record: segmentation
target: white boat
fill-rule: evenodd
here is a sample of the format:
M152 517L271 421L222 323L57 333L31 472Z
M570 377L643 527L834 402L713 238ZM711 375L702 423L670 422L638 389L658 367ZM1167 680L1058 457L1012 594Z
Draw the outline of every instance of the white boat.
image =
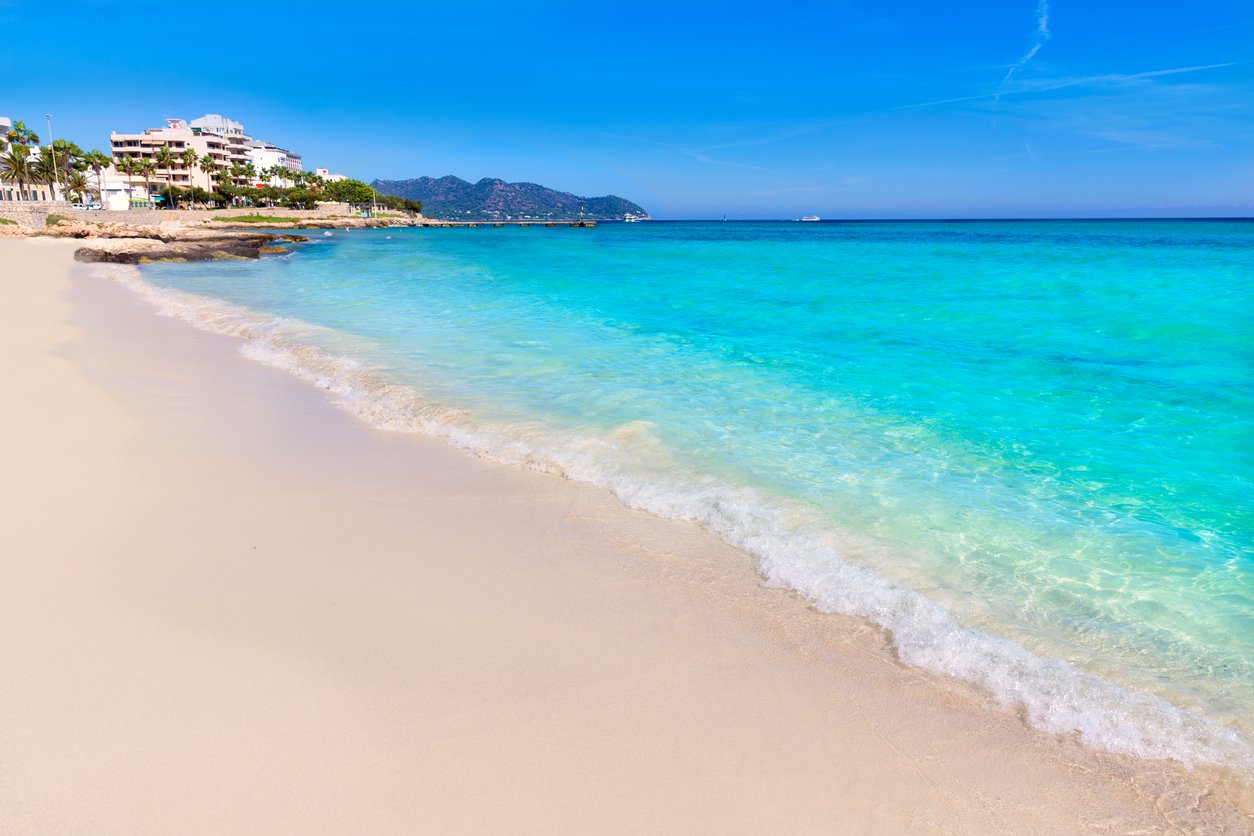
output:
M646 215L638 215L631 213L624 213L623 221L628 223L639 222L651 219Z
M816 215L806 215L799 220L802 222L818 222L822 219Z

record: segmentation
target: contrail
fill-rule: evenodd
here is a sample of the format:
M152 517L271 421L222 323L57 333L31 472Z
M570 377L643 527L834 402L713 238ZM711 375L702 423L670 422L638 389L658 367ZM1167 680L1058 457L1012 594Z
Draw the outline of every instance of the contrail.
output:
M1002 81L999 91L1004 90L1022 68L1028 64L1050 38L1051 34L1048 27L1049 23L1049 0L1039 0L1037 11L1037 28L1034 34L1034 42L1030 49L1009 69Z

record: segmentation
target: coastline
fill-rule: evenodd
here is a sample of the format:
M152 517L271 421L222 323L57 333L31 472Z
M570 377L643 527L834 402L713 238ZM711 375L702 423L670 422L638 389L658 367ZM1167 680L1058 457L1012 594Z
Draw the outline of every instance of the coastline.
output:
M598 489L470 458L433 439L374 431L333 407L314 387L239 357L238 343L159 316L122 286L70 275L70 242L2 241L6 295L19 297L4 328L18 376L14 402L25 405L5 450L17 474L6 502L16 543L4 628L7 669L26 673L4 688L4 730L11 771L2 781L15 832L180 830L285 829L343 831L583 829L747 832L833 829L1094 832L1242 825L1242 819L1207 775L1090 752L1070 740L1038 734L970 689L903 667L887 652L883 635L857 621L818 615L792 593L763 588L748 558L695 527L628 510Z

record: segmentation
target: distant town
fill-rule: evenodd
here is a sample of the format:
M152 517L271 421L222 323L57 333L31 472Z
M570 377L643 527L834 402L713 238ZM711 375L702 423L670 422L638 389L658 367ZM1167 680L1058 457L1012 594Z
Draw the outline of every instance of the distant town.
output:
M243 205L310 207L319 202L368 203L379 199L369 185L319 167L308 171L300 154L248 134L241 123L216 113L193 119L169 118L165 125L131 133L110 132L108 152L86 151L64 138L41 144L37 127L0 115L0 202L68 202L77 207L116 210ZM399 209L421 210L415 201L385 200Z

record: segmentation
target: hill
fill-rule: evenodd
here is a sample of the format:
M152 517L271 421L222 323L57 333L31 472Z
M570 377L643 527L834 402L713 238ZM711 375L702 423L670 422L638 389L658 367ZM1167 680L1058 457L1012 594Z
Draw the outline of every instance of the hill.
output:
M423 177L404 180L375 180L372 184L380 193L422 201L424 215L437 219L480 220L533 219L544 220L577 219L582 208L587 219L620 220L627 214L647 216L645 210L638 205L618 196L582 197L526 182L510 183L494 178L485 178L473 184L460 178L451 175L439 178Z

